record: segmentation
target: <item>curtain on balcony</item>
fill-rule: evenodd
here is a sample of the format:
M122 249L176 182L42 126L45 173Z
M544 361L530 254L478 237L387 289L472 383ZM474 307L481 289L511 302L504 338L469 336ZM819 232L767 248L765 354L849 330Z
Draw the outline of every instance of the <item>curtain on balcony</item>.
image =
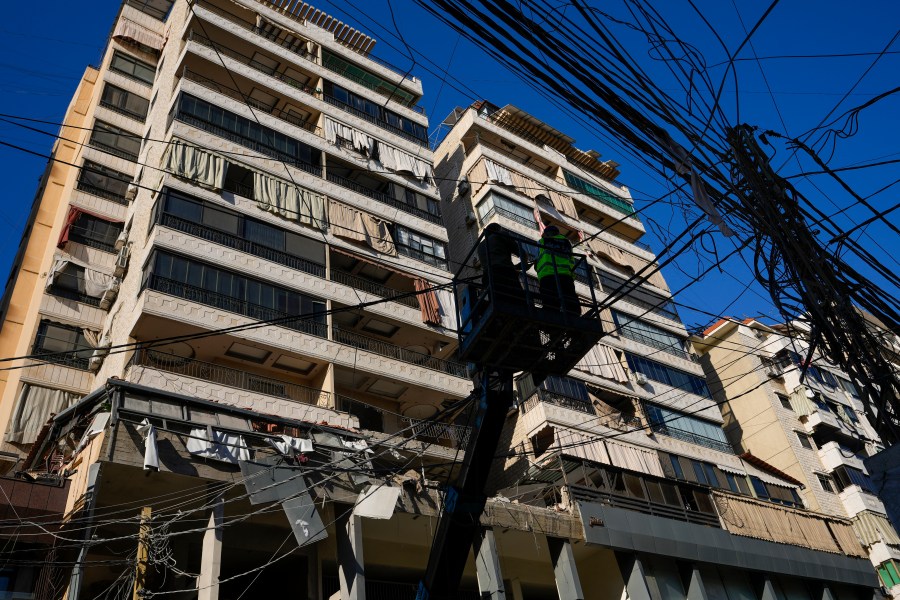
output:
M254 172L254 185L253 189L254 197L260 209L323 231L326 227L325 198L320 194L266 175L258 172Z
M29 444L35 442L40 431L51 415L58 413L75 403L82 396L64 391L36 386L27 383L23 386L18 398L8 430L5 436L5 441L18 444Z
M430 185L434 184L432 167L429 163L403 151L381 142L377 142L377 151L378 161L388 170L400 173L402 172L409 173L422 182Z
M828 525L838 544L841 550L844 554L863 558L867 557L867 553L861 544L852 526L847 523L835 521L829 521Z
M604 464L612 464L608 453L606 447L602 441L596 439L578 432L557 427L556 430L556 441L559 447L565 454Z
M658 269L658 265L623 250L599 238L594 238L587 242L588 247L599 257L607 260L621 268L632 273L636 273L646 268L654 273L648 275L642 275L649 283L660 289L668 291L669 289L661 273Z
M893 546L900 546L900 538L892 525L884 516L868 511L862 511L853 520L853 527L862 542L866 546L870 546L875 543L880 541Z
M364 212L332 200L329 203L329 218L332 233L336 236L353 241L365 243L378 252L391 255L397 255L395 246L387 223Z
M446 289L441 289L435 291L437 298L441 316L441 322L442 326L454 332L458 328L456 307L453 292Z
M224 158L178 140L174 138L170 143L163 160L164 169L176 176L189 180L193 183L219 191L223 188L228 164Z
M604 443L610 458L610 464L621 468L644 473L659 477L665 477L658 454L655 450L646 449L607 440Z
M442 325L440 309L436 295L429 282L423 279L419 278L414 280L415 291L419 292L416 297L420 307L422 315L422 321L427 324Z
M488 181L509 186L514 186L513 178L510 172L507 168L488 159L483 160Z
M792 409L797 415L798 417L810 415L811 413L815 412L816 408L815 406L807 395L808 388L805 386L799 386L790 393L789 399Z
M82 267L83 272L79 272L77 276L82 280L83 285L78 286L84 290L84 294L92 297L99 298L109 289L117 288L119 284L118 279L109 274L93 269L88 264L68 256L56 256L47 277L45 286L49 290L70 264Z
M628 384L628 377L620 361L609 347L602 344L597 344L575 365L575 369L600 377L624 384Z
M329 117L325 117L325 139L330 143L339 146L345 145L339 140L346 140L354 150L369 158L375 158L376 141L366 134L356 129L334 120Z
M114 38L128 42L140 44L149 47L160 53L165 44L165 40L162 35L152 31L132 20L125 18L120 18L116 25L113 35Z
M192 429L186 442L186 447L189 453L206 458L236 464L240 461L250 460L250 451L243 437L239 435L223 432L208 427L204 429Z

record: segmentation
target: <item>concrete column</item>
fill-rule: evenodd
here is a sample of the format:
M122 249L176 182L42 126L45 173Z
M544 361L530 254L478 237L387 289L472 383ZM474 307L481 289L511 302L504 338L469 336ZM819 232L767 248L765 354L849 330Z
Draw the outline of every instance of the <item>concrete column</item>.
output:
M640 560L636 555L627 553L617 552L616 555L629 600L651 600L651 596L646 583L643 566Z
M365 600L365 584L362 527L362 518L352 514L352 507L347 505L335 505L336 521L335 525L338 557L338 569L341 600Z
M547 541L553 566L557 589L560 600L584 600L584 595L580 582L570 542L566 539L547 537Z
M318 544L310 544L306 552L307 564L307 600L319 600L321 596L320 583L320 573Z
M493 529L485 528L479 532L474 541L475 560L477 579L480 593L482 598L488 598L492 600L506 600L506 596Z
M198 600L218 600L219 590L219 578L221 566L222 541L223 537L224 503L223 497L219 496L215 500L210 513L208 525L203 537L200 575L198 579Z
M687 591L687 600L708 600L708 598L699 569L695 566L691 566L690 580Z

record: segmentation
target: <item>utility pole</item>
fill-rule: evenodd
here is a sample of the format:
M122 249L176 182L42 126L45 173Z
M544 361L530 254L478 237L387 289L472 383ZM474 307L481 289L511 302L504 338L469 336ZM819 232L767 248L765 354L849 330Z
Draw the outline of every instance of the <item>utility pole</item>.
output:
M137 556L133 594L133 600L140 600L144 594L144 590L147 582L147 574L149 563L149 539L150 533L151 507L144 507L141 512L138 541Z

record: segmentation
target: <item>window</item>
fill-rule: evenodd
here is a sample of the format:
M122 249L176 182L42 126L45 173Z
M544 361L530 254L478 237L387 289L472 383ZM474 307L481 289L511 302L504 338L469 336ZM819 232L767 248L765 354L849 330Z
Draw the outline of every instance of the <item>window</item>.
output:
M770 497L768 490L765 483L756 476L750 476L751 483L754 491L757 498L765 500L768 500Z
M621 334L625 337L664 351L664 352L687 359L689 355L685 350L685 341L682 337L656 326L626 314L612 310L613 319Z
M95 350L88 344L81 328L45 320L42 320L39 325L33 349L33 354L48 354L40 358L44 361L66 365L78 369L87 370L89 359Z
M859 487L864 491L871 493L875 493L875 487L870 478L861 470L845 465L840 465L833 470L832 474L834 482L838 491L842 491L851 485L855 485Z
M673 300L644 289L637 283L633 281L626 283L626 280L617 275L598 268L598 272L603 290L607 291L622 290L625 301L672 320L680 321Z
M626 352L626 359L632 372L640 372L650 379L678 389L711 399L712 397L705 380L701 377L687 373L660 363Z
M100 302L99 298L85 295L85 268L70 262L60 271L55 274L53 283L48 292L52 295L69 299L94 306L99 306Z
M438 201L423 194L419 193L407 188L401 188L402 193L397 195L409 206L424 212L439 218L441 214Z
M479 218L482 223L486 222L495 213L530 228L537 228L533 210L517 202L495 192L491 192L485 196L476 208Z
M590 404L590 399L589 394L584 382L570 377L548 376L541 385L542 388L551 393L556 394L581 401Z
M408 106L414 105L416 100L414 95L383 79L359 67L328 51L323 49L322 56L323 65L330 70L351 79L355 82L389 97Z
M148 85L152 85L155 73L155 67L149 64L116 50L110 64L110 69L137 80Z
M108 252L115 252L115 242L123 230L123 223L114 223L92 215L82 212L70 227L68 240Z
M854 423L858 423L859 421L858 417L855 411L850 407L842 404L842 409L845 415Z
M680 462L677 456L673 455L669 455L672 466L677 478L682 480L686 479Z
M736 475L732 473L725 473L726 481L729 489L734 493L746 495L750 495L749 489L745 477Z
M86 160L81 168L77 186L80 190L123 204L127 203L126 196L127 188L132 179L129 175L116 171L98 163Z
M893 560L890 560L877 567L878 573L885 587L889 589L900 584L900 576Z
M590 182L568 171L563 170L565 180L568 186L576 190L584 193L617 210L627 215L634 215L634 207L626 200L617 196L598 185Z
M325 308L325 303L316 298L183 257L165 252L157 251L152 255L144 274L144 287L250 317L261 320L297 316L297 319L279 321L279 326L286 327L322 337L327 335Z
M395 244L399 253L449 271L446 247L445 243L408 229L400 225L395 225Z
M803 433L799 432L795 432L798 439L802 447L809 449L815 449L809 436Z
M851 381L842 377L838 378L842 388L852 397L856 399L860 399L860 394L858 389L855 384Z
M428 133L426 127L398 114L386 109L380 104L356 94L329 81L324 81L324 91L326 98L346 107L349 111L369 120L383 124L418 141L428 143Z
M90 144L112 154L133 162L137 161L141 145L141 139L135 134L110 124L97 120L94 125L90 140Z
M733 451L722 428L718 424L659 405L647 402L644 406L652 431L729 453Z
M831 493L835 493L834 485L832 482L831 478L826 475L822 474L816 474L818 480L821 487L823 491Z
M793 412L793 408L791 404L788 396L776 392L775 394L778 399L783 407Z
M144 98L138 95L108 83L106 83L101 97L100 104L110 109L142 121L146 118L149 108L149 102Z
M273 155L300 168L321 176L321 151L270 128L187 94L182 94L177 105L177 116L183 120L221 135L238 136L236 142L252 149Z

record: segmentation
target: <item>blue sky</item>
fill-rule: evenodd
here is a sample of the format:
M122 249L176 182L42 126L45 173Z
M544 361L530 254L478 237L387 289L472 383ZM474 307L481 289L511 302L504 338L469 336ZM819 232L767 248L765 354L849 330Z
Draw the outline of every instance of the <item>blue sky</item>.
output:
M454 106L466 106L479 97L501 105L514 104L574 137L579 148L596 150L621 164L621 180L630 187L638 208L669 191L668 181L607 143L608 138L557 109L518 78L483 55L479 49L406 0L355 0L312 3L379 40L373 54L422 79L425 91L424 105L435 129ZM90 3L54 1L42 2L39 9L29 3L12 3L0 32L3 58L0 62L0 113L59 122L85 66L97 63L119 3L96 0ZM897 85L900 68L900 40L860 79L875 57L746 60L737 63L738 94L730 82L721 99L730 120L744 122L796 136L817 125L855 84L835 115ZM900 4L886 0L853 4L826 0L814 3L782 2L770 14L739 58L879 52L896 36L900 15ZM750 283L751 275L743 259L736 256L678 295L678 302L702 308L700 312L681 310L686 325L709 323L712 313L736 316L774 315L765 291ZM0 159L6 180L0 222L0 272L5 277L19 241L45 160L7 147L0 147ZM900 123L897 97L891 97L862 112L854 135L838 142L829 165L841 167L900 158ZM717 82L724 74L724 52L683 0L656 3L674 29L705 56L709 75ZM770 3L695 1L730 49L736 46ZM793 181L815 204L846 228L872 215L830 180L818 176ZM705 251L714 246L722 256L731 249L731 241L716 234L697 244L697 252L683 255L664 272L673 290L683 287L711 258ZM662 202L646 211L648 233L644 240L659 250L684 221L681 207ZM899 270L900 240L884 226L875 223L854 237L890 269ZM681 88L660 62L650 59L646 40L624 31L621 39L659 87L677 98ZM900 178L900 166L894 164L843 173L847 181L865 197ZM52 139L0 121L0 140L46 154L50 150ZM896 205L900 184L868 199L877 211ZM782 173L794 174L802 167L790 162ZM617 2L602 2L605 10L615 11ZM457 81L435 76L448 70ZM397 38L390 7L404 41ZM900 211L889 216L894 223L900 222Z

